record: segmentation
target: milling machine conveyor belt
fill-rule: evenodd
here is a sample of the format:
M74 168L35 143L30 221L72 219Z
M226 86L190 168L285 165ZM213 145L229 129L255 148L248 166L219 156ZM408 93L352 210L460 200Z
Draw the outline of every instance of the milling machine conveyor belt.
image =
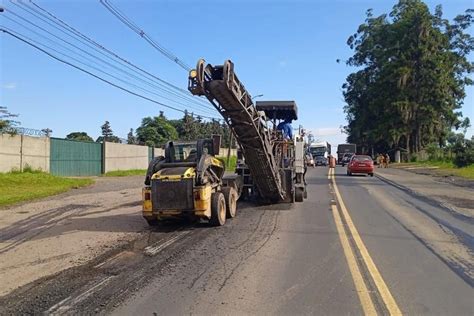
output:
M262 199L273 202L284 199L285 194L276 160L273 154L270 131L267 127L265 118L255 107L250 96L233 71L233 63L229 60L219 66L206 65L203 59L198 62L196 70L191 71L188 88L193 95L205 95L223 117L229 125L242 149L246 163L251 173L253 181L257 188Z

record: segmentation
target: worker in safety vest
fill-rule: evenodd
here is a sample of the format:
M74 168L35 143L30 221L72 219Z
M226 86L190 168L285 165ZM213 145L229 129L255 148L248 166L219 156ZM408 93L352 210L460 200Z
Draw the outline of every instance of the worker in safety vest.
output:
M290 119L285 119L285 120L279 123L276 129L282 131L283 137L285 139L293 139L293 129L291 124L292 120Z

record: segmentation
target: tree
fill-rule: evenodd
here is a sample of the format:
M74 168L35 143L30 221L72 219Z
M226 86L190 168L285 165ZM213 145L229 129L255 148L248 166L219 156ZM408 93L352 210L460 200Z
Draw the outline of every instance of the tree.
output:
M170 140L178 140L178 134L175 128L169 122L164 115L156 117L149 117L143 118L141 125L136 130L137 138L139 142L143 142L148 146L153 146L155 147L161 145Z
M214 119L210 121L205 121L199 116L195 117L186 111L182 119L168 120L161 110L158 117L147 117L142 120L142 124L136 131L137 138L140 143L145 143L150 146L156 146L164 144L167 140L173 140L194 141L198 139L208 138L214 134L222 135L222 142L223 146L229 146L230 134L230 130L225 122L220 122Z
M137 142L135 135L134 137L134 132L133 128L130 128L130 130L128 134L127 135L127 143L130 144L136 144Z
M92 137L91 137L85 132L72 132L66 136L66 139L70 140L83 141L88 142L92 142L94 141Z
M103 137L105 136L99 136L96 140L96 142L101 143L105 141L107 142L118 143L122 143L121 139L117 136L113 135L106 138Z
M117 143L121 143L121 142L120 138L114 135L110 125L109 121L105 121L105 123L101 126L101 130L102 136L99 136L96 140L96 142L102 142L104 141Z
M0 106L0 131L3 130L7 129L16 125L20 122L13 120L11 118L15 118L19 115L10 113L5 106Z
M442 18L442 7L437 6L433 15L421 0L400 0L393 8L389 15L373 16L372 10L368 10L366 20L346 42L355 53L347 62L348 65L358 67L359 70L349 75L343 87L343 94L346 102L345 111L348 123L344 128L348 136L348 141L357 143L365 152L372 148L379 152L399 147L404 148L410 153L416 153L432 143L444 144L450 129L465 128L470 122L461 120L462 114L459 110L462 106L465 95L465 87L474 83L468 76L474 69L474 64L467 59L468 55L474 48L474 39L465 31L473 21L472 10L466 10L465 14L458 15L452 23Z
M109 121L105 121L105 122L101 127L101 133L105 140L110 137L113 136L113 132L110 125Z

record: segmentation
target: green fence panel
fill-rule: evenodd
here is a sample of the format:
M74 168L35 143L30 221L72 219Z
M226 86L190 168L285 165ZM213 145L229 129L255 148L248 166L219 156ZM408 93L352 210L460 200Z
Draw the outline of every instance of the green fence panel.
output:
M50 151L50 173L55 175L64 176L89 176L100 175L102 172L102 159L103 155L101 143L75 141L55 138L51 138Z
M151 147L148 147L148 157L149 163L154 157L154 151L153 149L155 148Z

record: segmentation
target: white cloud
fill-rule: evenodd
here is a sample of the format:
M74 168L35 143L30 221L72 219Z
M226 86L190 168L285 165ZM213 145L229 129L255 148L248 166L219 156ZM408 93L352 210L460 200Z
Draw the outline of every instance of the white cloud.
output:
M2 88L5 89L15 89L17 87L16 83L12 82L10 83L6 83L2 85Z
M312 134L316 137L321 136L331 136L342 135L341 129L338 127L336 128L330 127L326 128L321 128L311 129Z

